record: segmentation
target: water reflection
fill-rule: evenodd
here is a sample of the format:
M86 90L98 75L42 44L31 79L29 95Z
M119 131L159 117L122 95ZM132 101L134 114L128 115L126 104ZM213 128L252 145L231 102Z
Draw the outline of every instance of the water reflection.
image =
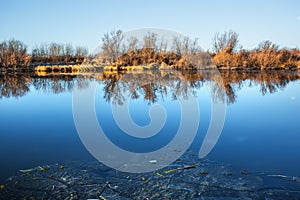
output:
M16 97L21 97L30 92L31 87L39 91L56 94L66 92L71 92L75 86L80 88L84 88L88 85L88 81L85 79L77 77L73 75L68 75L46 76L40 77L33 74L27 73L20 74L0 74L0 89L1 93L0 98L7 97L5 98Z
M210 70L194 71L149 71L123 72L113 72L89 73L77 75L54 75L38 76L34 74L27 73L19 74L0 74L0 98L21 97L28 93L32 87L37 90L49 93L56 93L69 92L73 91L74 87L85 88L88 86L90 80L95 80L104 85L104 99L120 105L122 105L126 98L124 93L129 92L132 99L144 98L149 104L157 102L159 99L163 99L167 96L171 96L174 101L179 97L188 98L189 95L195 95L196 91L208 83L211 83L211 94L213 99L229 103L233 103L237 101L236 92L244 87L259 86L262 95L274 93L279 89L286 87L289 83L300 79L300 71L240 71L226 70L215 73Z

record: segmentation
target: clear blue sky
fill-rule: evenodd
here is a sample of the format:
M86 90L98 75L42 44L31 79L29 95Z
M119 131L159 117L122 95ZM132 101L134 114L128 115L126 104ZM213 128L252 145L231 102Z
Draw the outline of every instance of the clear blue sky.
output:
M231 29L239 33L240 37L240 42L244 48L250 49L256 47L258 43L264 40L270 40L278 44L283 47L300 47L300 0L253 0L249 1L235 0L228 0L224 1L210 0L203 1L189 0L182 1L170 0L118 0L109 0L105 1L97 0L88 0L84 1L74 0L28 0L24 1L20 0L0 0L0 41L6 40L14 38L22 41L31 48L36 44L51 42L71 43L75 45L82 45L88 47L90 51L94 50L101 42L101 36L105 33L115 29L120 29L127 31L134 29L147 27L171 29L192 37L198 37L202 47L205 49L211 49L211 41L215 33L227 31Z

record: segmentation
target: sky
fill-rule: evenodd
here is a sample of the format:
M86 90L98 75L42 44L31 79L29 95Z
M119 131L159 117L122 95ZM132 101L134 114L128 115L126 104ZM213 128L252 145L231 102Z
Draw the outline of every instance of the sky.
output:
M28 0L24 1L20 0L0 0L0 41L8 40L13 38L23 41L30 49L39 44L52 42L67 43L88 47L89 51L92 51L101 44L101 37L108 32L119 29L126 31L142 28L156 28L173 30L193 38L198 38L199 42L203 49L208 50L212 50L212 39L216 33L222 33L226 31L232 30L238 33L240 44L246 49L250 49L254 48L261 42L265 40L271 40L282 47L295 48L300 48L300 0L228 0L224 1L220 0L187 0L183 1L171 0L106 0L87 0L83 1L77 0Z

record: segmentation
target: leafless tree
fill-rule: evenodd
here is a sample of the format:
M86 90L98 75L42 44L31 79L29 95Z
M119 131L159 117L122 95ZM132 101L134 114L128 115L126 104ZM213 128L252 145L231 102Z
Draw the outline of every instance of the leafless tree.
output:
M158 49L160 52L166 52L167 50L168 45L167 41L164 40L164 38L161 38Z
M113 31L110 33L106 33L102 38L103 45L102 43L103 56L107 58L105 59L108 59L110 63L114 62L120 54L121 52L122 46L121 44L124 37L121 30L116 30L118 31Z
M194 67L199 68L197 67L202 67L208 63L209 63L210 57L209 60L206 52L205 54L198 43L198 39L196 38L193 40L188 37L174 37L173 40L173 48L176 54L183 58L190 64Z
M197 54L201 49L199 45L198 44L198 40L197 38L193 40L192 40L188 37L174 37L173 40L173 48L178 55L181 56L186 56L190 54Z
M157 47L158 36L157 34L152 32L148 32L147 35L144 36L143 41L143 47L145 48L154 49L152 50L157 50L158 45Z
M0 46L0 65L2 65L4 67L13 67L15 68L17 66L26 66L29 64L30 58L28 54L27 53L27 48L25 44L17 40L11 39L13 40L6 41L1 43Z
M228 31L230 32L225 32L222 34L217 33L214 37L212 42L213 44L213 51L216 53L218 53L222 51L226 51L226 53L232 53L236 51L238 47L238 35L237 33L233 31Z
M48 57L50 55L49 50L49 45L47 44L42 44L38 46L38 45L35 46L32 51L32 56L35 57Z
M53 43L49 44L43 44L39 46L35 46L35 47L32 51L32 61L33 63L37 62L40 63L67 62L74 62L74 61L78 62L83 61L84 57L88 56L88 49L84 47L80 47L80 46L75 48L70 44L64 44Z
M75 56L74 55L74 51L75 53L73 46L70 44L66 44L65 46L64 44L63 51L63 55L69 57Z
M85 47L77 46L75 52L75 57L84 57L88 56L88 49Z
M124 51L127 51L129 54L129 52L134 51L138 49L138 45L139 41L138 38L134 37L130 37L127 41L128 45L123 44L125 45L124 49L128 49Z
M267 40L265 41L264 41L259 44L257 49L255 50L258 51L278 51L279 47L279 46L275 44L268 40Z

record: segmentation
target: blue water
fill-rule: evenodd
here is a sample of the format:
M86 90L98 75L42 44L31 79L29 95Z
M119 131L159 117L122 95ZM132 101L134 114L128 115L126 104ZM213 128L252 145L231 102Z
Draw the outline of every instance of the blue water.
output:
M220 137L216 145L207 157L212 160L229 164L237 168L263 172L270 172L283 174L300 177L300 144L300 128L299 124L300 114L300 80L290 81L285 87L278 87L276 92L263 94L260 84L253 84L249 86L247 79L242 86L231 84L235 91L235 102L227 104L225 124ZM28 86L28 91L22 97L4 96L0 99L0 182L15 174L18 170L30 168L45 164L53 164L65 161L80 160L95 160L82 143L75 127L72 111L72 88L58 92L53 92L53 88L46 86L42 89L37 87L31 82ZM145 139L135 138L126 134L116 125L111 112L111 102L104 98L105 94L104 90L105 82L97 80L98 86L95 98L95 107L99 123L110 140L116 145L125 150L138 153L157 150L167 144L173 139L180 124L180 109L178 101L173 99L171 91L162 97L158 96L154 104L143 98L144 93L139 93L140 97L129 102L129 112L134 122L143 127L151 122L148 113L151 106L158 104L163 106L167 114L167 119L162 131L150 138ZM207 130L211 116L211 92L204 86L194 89L200 110L200 120L197 135L191 147L193 151L198 152ZM173 88L167 88L168 92Z

